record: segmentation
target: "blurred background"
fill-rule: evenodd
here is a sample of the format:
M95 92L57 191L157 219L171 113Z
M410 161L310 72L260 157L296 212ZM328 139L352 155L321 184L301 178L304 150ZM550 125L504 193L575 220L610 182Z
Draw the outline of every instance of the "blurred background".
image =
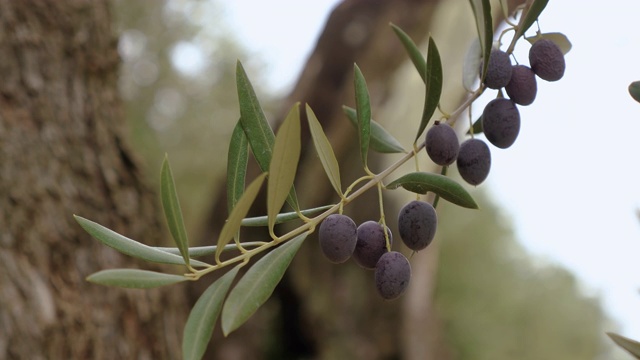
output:
M140 292L104 288L84 283L84 277L103 268L148 264L132 263L88 237L65 214L79 213L149 245L171 245L156 203L161 162L166 152L170 159L192 245L213 245L226 216L225 181L227 147L239 114L235 83L236 61L241 61L274 128L296 100L313 107L339 158L344 185L362 176L355 133L342 113L341 105L354 106L352 70L356 61L366 77L372 101L373 117L409 148L422 112L425 87L388 24L393 21L423 47L430 33L439 47L444 73L442 109L452 112L466 97L461 78L463 57L477 33L468 0L360 0L274 1L172 0L141 2L117 0L70 6L82 25L60 54L74 54L97 44L117 48L120 66L88 68L86 78L114 87L122 101L96 107L90 94L81 98L97 111L96 125L59 125L83 136L82 151L57 154L46 128L29 145L38 150L38 166L68 162L85 177L97 176L91 197L63 186L59 196L54 184L66 182L48 172L34 186L33 198L75 199L76 204L27 202L9 188L32 182L9 171L11 162L26 168L29 162L3 148L3 190L0 245L10 250L0 253L0 319L0 357L19 358L35 354L66 358L178 358L183 324L191 306L216 275L191 284ZM271 299L240 329L224 339L217 325L205 359L582 359L631 359L604 335L608 330L640 340L640 265L639 174L635 165L640 106L626 93L629 82L640 79L638 64L640 38L634 26L640 5L614 0L607 2L551 1L539 21L542 32L564 32L573 43L563 80L553 83L539 82L536 102L519 110L523 120L519 139L507 151L492 147L492 169L487 182L475 188L467 187L482 209L471 211L441 201L438 207L439 227L433 245L411 257L413 277L406 295L392 302L381 301L374 288L373 275L351 261L335 266L320 256L315 234L307 240ZM337 202L313 149L304 147L296 184L303 208ZM344 209L358 223L379 218L376 194L371 192ZM414 195L398 190L385 192L385 214L395 235L395 214ZM32 11L46 30L67 19L39 5ZM400 155L370 154L370 169L380 171ZM2 110L1 144L16 138L8 112ZM0 4L0 24L20 35L19 25ZM471 108L473 119L497 93L489 90ZM10 108L12 76L0 88L4 109ZM517 62L527 64L529 44L522 40L514 53ZM92 33L114 32L113 41L83 42ZM50 226L31 236L29 219L42 219ZM504 29L498 3L493 1L496 32ZM261 229L248 231L243 239L262 240L268 234ZM434 169L424 153L420 155L421 170ZM0 59L0 73L13 75L6 59ZM79 91L75 82L67 81L69 97ZM398 238L393 249L409 254ZM16 45L0 38L4 51ZM303 128L303 144L309 144L309 132ZM523 1L507 1L511 11ZM97 134L115 134L109 142ZM266 213L259 204L251 214ZM33 256L44 243L43 256ZM33 85L27 98L40 91ZM86 150L95 140L98 150ZM250 175L258 170L251 162ZM64 22L61 29L75 28Z

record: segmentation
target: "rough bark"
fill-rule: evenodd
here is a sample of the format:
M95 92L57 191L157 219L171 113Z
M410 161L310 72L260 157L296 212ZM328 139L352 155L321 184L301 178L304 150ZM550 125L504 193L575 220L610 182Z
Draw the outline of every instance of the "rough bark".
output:
M101 269L120 267L137 267L141 265L90 238L73 219L72 214L84 216L135 239L151 244L157 243L162 236L155 196L142 182L136 164L123 136L124 119L116 89L119 62L108 1L71 1L1 0L0 5L0 173L0 343L0 359L179 359L181 333L188 308L179 290L127 291L88 284L84 277Z

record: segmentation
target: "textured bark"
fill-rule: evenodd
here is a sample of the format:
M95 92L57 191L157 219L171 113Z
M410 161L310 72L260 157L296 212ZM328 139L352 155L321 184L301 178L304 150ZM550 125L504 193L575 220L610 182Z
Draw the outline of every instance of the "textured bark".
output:
M0 0L0 176L0 359L179 359L180 339L188 307L179 291L154 290L150 291L112 289L86 283L85 277L101 269L142 265L100 244L81 229L73 219L72 213L89 218L133 238L153 245L162 236L155 195L145 187L123 136L123 115L116 89L118 58L108 1L49 1L27 0L22 1Z

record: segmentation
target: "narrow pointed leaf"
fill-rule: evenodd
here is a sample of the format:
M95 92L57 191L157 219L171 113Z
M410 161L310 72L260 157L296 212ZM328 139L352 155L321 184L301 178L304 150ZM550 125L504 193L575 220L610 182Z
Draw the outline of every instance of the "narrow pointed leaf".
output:
M480 78L484 79L488 66L488 62L493 42L493 27L491 13L490 0L469 0L474 15L482 52L483 66Z
M535 0L531 6L528 11L524 14L524 18L520 25L517 29L516 34L514 35L516 39L523 35L534 23L538 18L544 9L548 5L549 0Z
M237 266L211 284L200 297L195 304L190 313L184 328L182 347L183 360L197 360L202 358L209 342L215 325L220 314L225 297L232 283L241 266Z
M186 265L183 257L178 255L168 254L153 247L148 246L132 239L126 237L99 224L79 216L73 216L83 229L93 237L108 246L124 254L137 258L151 262L179 265ZM196 260L190 260L192 266L205 267L209 265Z
M634 356L635 359L640 359L640 342L633 340L611 332L607 332L607 334L616 344L624 349Z
M203 246L199 247L189 247L189 253L191 257L198 257L210 255L216 253L218 246ZM154 249L169 253L174 254L180 255L179 249L170 247L154 247ZM243 242L242 245L245 248L255 247L259 246L264 245L264 242ZM225 245L222 251L239 250L236 244ZM194 261L192 258L192 265L196 263Z
M439 174L424 172L414 172L403 176L396 180L386 186L387 189L394 189L401 187L409 191L420 194L425 194L430 191L444 199L460 206L468 208L477 209L478 205L468 192L459 184L455 181L445 176Z
M134 288L145 289L174 284L188 280L186 277L178 275L168 274L144 270L132 269L111 269L99 271L87 277L87 281L97 284L107 286L111 286L125 288Z
M267 193L267 214L269 218L269 229L272 230L275 223L276 217L290 193L292 188L296 173L301 150L300 117L299 103L296 103L290 111L281 125L275 140L273 151L273 155L269 169L269 175Z
M478 70L482 61L482 55L483 57L481 46L478 38L475 38L470 45L465 56L463 63L463 85L466 90L470 92L474 92L474 86L479 78L479 74Z
M481 116L476 120L474 121L471 128L467 133L467 134L471 134L471 130L473 130L473 134L475 135L480 134L483 132L482 120L482 116Z
M161 197L162 205L167 223L171 234L185 261L187 266L190 266L188 252L188 240L182 214L174 181L167 156L166 155L162 165L160 185L161 189Z
M260 168L264 172L268 172L272 156L275 139L275 135L266 118L254 90L242 65L238 61L236 71L236 79L238 95L239 100L242 126L250 145L254 156ZM287 201L292 208L297 209L299 208L296 194L294 189L292 188Z
M422 79L426 82L425 70L426 66L426 62L424 58L419 49L410 37L404 31L394 24L390 24L394 32L397 36L401 42Z
M231 138L229 146L227 165L227 198L228 212L230 213L243 194L244 190L248 158L248 140L242 127L240 119L234 129Z
M370 123L371 128L370 139L370 148L381 153L406 153L406 150L402 146L399 141L378 123L372 119ZM343 111L354 127L357 129L358 125L357 114L356 110L347 106L343 106Z
M370 124L371 118L371 107L369 94L364 76L358 66L354 63L354 81L358 129L361 159L365 168L367 168L367 158L370 140L370 136L371 128Z
M560 49L565 56L571 49L572 45L567 36L562 33L556 32L546 33L538 34L534 36L525 38L529 43L533 44L537 41L542 39L546 39L550 40L556 44Z
M219 258L225 247L239 230L241 226L242 219L246 216L257 196L263 183L267 173L263 173L252 181L231 212L228 218L220 232L219 238L217 243L216 258Z
M242 220L242 226L253 227L268 226L268 216L260 216L256 217L246 218ZM276 216L275 224L278 224L294 220L296 220L300 218L297 212L288 212L286 213L281 213ZM329 209L335 205L326 205L319 207L313 208L299 211L305 216L311 216L318 213Z
M415 139L417 140L421 135L427 126L439 103L442 90L443 80L442 65L438 49L432 37L429 37L429 41L426 68L426 87L425 100L421 122Z
M322 128L322 127L315 114L308 104L306 106L306 112L309 125L315 148L324 169L334 190L340 195L342 195L340 174L338 162L336 158L332 147Z
M255 312L271 295L276 286L280 281L296 253L302 244L308 233L304 233L291 240L270 252L254 264L239 281L237 285L231 291L228 298L223 307L221 323L224 335L226 336L246 322Z

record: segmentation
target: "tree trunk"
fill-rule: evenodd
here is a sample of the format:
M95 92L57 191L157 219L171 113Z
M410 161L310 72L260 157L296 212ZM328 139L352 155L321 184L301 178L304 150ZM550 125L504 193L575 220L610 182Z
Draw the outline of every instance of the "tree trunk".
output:
M109 4L106 0L82 1L0 0L0 11L0 188L0 359L175 359L180 357L180 339L188 308L180 291L155 290L151 291L112 289L86 283L85 277L99 270L118 267L136 267L140 264L102 245L85 233L73 219L73 213L89 218L128 236L150 244L157 243L162 236L155 196L142 182L137 166L123 136L124 121L116 86L119 63Z

